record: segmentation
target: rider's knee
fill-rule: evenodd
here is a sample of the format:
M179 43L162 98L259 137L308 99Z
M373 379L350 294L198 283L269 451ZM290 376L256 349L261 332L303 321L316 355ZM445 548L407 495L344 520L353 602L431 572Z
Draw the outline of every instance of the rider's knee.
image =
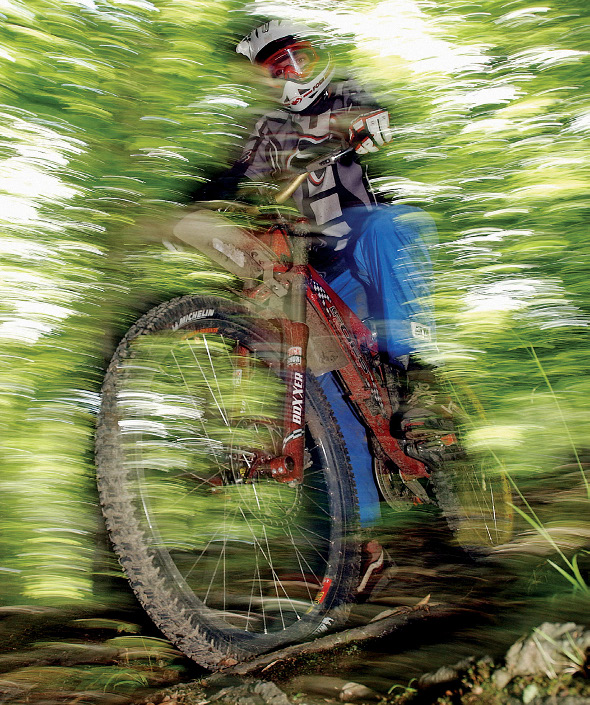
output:
M427 248L437 243L437 236L434 221L430 215L420 208L403 204L389 204L375 207L369 214L359 235L358 243L362 247L369 245L380 250L386 247L392 247L397 250L405 249L409 246L416 245Z

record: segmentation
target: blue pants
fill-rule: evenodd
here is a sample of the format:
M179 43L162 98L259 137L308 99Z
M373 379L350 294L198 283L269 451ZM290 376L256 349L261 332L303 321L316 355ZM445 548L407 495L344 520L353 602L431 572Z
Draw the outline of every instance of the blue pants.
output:
M405 355L427 349L434 344L434 324L430 301L432 290L432 269L427 246L436 244L436 231L432 219L423 210L405 205L375 206L370 212L363 208L354 208L345 212L346 219L356 237L342 254L349 259L350 268L330 281L330 286L361 319L372 317L375 324L381 351L387 354L392 362ZM319 381L333 409L347 445L357 489L362 526L369 526L379 519L379 498L373 475L371 455L369 451L365 429L343 397L331 372L321 376Z

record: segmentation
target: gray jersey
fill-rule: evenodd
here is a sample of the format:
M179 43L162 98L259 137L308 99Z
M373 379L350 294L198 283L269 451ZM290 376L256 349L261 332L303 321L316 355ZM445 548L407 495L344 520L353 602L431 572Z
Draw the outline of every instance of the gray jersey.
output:
M245 176L253 180L259 180L266 177L279 178L294 170L304 152L307 158L331 140L348 137L347 128L355 117L376 107L375 103L352 80L331 84L326 95L304 114L279 110L269 113L259 120L239 162L245 166ZM343 216L343 209L353 206L371 206L375 201L363 169L353 155L320 171L311 173L306 181L298 188L293 197L300 212L310 221L313 230L320 233L323 242L332 252L344 249L350 237L350 229Z

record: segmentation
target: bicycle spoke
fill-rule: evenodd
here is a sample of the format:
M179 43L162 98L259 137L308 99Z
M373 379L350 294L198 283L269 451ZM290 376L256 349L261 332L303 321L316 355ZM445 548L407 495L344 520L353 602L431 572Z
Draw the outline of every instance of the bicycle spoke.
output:
M202 366L198 359L193 347L189 342L188 346L193 354L194 359L201 373L203 379L224 421L226 426L229 426L229 422L220 405L220 402L216 396L210 384L207 376L204 371ZM182 371L180 371L181 377L182 375Z

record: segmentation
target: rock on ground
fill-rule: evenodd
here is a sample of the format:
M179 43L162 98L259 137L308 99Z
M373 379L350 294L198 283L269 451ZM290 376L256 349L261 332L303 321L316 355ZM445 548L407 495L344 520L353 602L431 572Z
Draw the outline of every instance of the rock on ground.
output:
M506 654L505 667L497 671L493 677L497 686L503 689L514 676L525 676L542 675L552 679L561 673L569 672L573 673L583 669L586 659L586 652L590 645L590 631L575 623L557 624L547 622L533 630L532 634L517 641Z

